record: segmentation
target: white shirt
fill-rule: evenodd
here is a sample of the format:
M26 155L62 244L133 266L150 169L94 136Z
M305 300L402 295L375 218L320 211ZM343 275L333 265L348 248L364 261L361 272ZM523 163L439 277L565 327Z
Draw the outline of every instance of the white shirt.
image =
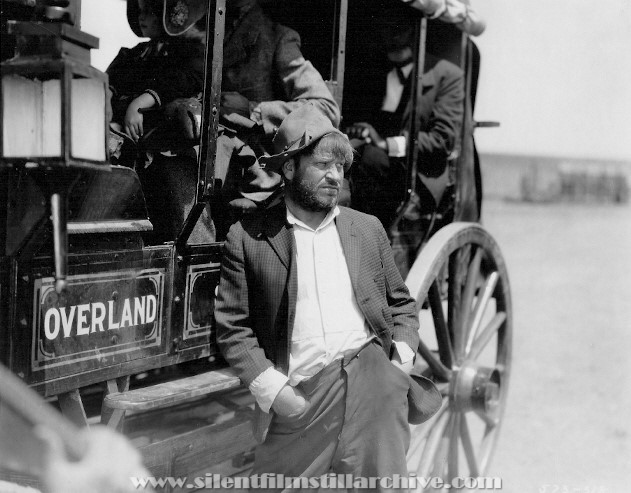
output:
M401 82L395 68L388 73L386 83L386 93L380 110L388 112L395 112L400 104L404 86ZM407 150L407 140L405 136L386 137L388 153L389 157L405 157ZM413 62L401 67L402 74L408 79L413 69Z
M395 112L399 106L404 88L404 84L400 80L395 67L387 74L386 85L386 93L380 110L388 112ZM410 63L400 68L405 78L409 77L413 68L413 63Z
M340 238L334 220L339 213L339 207L330 212L319 226L314 230L299 220L289 210L286 217L293 226L296 243L297 277L298 283L295 320L293 328L289 364L289 382L292 386L316 374L331 362L342 357L343 352L360 348L372 337L366 326L364 317L357 304Z
M268 412L277 394L286 383L295 386L301 381L313 376L334 360L342 358L344 351L358 349L373 337L366 326L364 317L357 304L341 242L334 220L340 212L336 206L315 230L303 223L287 209L287 221L292 224L296 245L297 290L296 309L289 358L289 370L287 376L273 368L268 368L253 381L250 388L262 410ZM398 350L403 361L410 361L415 354L405 343L399 342Z

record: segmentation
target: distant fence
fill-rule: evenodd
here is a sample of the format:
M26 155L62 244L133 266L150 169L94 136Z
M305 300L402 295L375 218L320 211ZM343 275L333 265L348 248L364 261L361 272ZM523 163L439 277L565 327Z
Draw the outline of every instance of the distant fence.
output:
M498 198L536 202L578 202L585 203L596 202L620 204L629 202L629 185L631 178L631 163L574 159L504 155L480 155L483 178L484 196L488 198Z

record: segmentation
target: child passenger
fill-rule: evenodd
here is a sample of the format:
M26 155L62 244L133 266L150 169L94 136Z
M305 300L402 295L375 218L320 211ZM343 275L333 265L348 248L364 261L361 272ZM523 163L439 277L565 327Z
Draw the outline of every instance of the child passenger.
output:
M182 98L198 98L203 90L204 75L205 39L203 28L198 27L205 12L190 5L191 1L151 0L128 0L127 14L130 27L140 37L147 37L150 41L142 42L132 48L122 48L107 69L112 97L113 127L137 142L149 131L148 124L142 110L162 107Z

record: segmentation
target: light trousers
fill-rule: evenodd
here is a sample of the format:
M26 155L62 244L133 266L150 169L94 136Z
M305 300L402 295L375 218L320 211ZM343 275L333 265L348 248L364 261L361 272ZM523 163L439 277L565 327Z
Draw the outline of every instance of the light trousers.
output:
M407 393L409 383L407 375L392 365L379 345L373 341L358 352L333 362L311 378L298 384L298 388L305 393L308 402L306 410L299 416L291 418L274 416L266 439L256 450L253 474L273 473L287 477L319 478L330 473L352 475L356 478L407 476L406 455L410 439ZM304 482L294 487L271 489L267 491L314 491L318 489L304 488ZM394 491L391 489L378 487L372 491Z

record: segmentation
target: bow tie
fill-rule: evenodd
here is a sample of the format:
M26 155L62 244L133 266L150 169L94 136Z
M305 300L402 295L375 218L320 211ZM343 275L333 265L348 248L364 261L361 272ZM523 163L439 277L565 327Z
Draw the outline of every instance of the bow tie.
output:
M396 67L395 69L397 76L399 80L402 85L405 85L407 78L400 67Z

